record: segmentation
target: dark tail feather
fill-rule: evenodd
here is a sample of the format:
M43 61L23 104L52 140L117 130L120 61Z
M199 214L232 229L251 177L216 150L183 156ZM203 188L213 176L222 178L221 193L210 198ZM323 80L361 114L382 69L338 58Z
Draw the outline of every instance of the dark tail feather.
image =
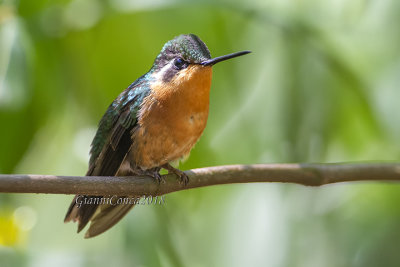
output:
M81 197L82 199L87 198L87 199L92 198L99 197L97 196L90 196L76 195L71 203L64 219L65 224L66 223L72 220L74 222L78 222L78 228L77 232L79 233L87 224L90 220L94 214L98 206L98 204L81 204L79 207L77 201L78 197Z
M134 205L127 204L125 205L100 205L100 212L95 215L91 220L91 223L89 228L85 234L85 238L90 238L98 235L104 232L109 229L121 220L130 210Z
M85 235L85 239L99 235L113 226L126 215L126 214L134 205L129 204L117 205L104 204L98 201L94 201L95 204L79 204L78 197L87 198L99 199L103 197L97 196L88 196L76 195L69 208L65 217L64 222L70 222L68 221L78 222L78 233L87 225L89 221L91 222L90 226ZM86 176L97 175L114 175L113 167L119 168L121 164L119 164L111 167L112 171L103 169L104 168L110 168L110 165L98 164L103 165L101 169L95 171L95 165L91 164L87 173ZM119 171L115 174L121 176L130 174L130 172ZM120 160L113 160L110 162L124 162L123 158ZM127 145L121 147L131 147ZM130 138L130 134L126 136ZM126 156L128 152L124 154ZM128 134L130 131L127 131Z
M64 220L65 223L72 221L74 222L78 222L78 234L89 222L91 222L90 226L88 230L85 234L85 238L90 238L98 235L104 232L113 226L123 218L134 205L130 204L113 205L105 204L100 205L98 204L83 204L78 207L77 201L78 197L85 198L102 198L98 196L88 196L76 195L73 200L68 210ZM99 211L96 213L97 208Z

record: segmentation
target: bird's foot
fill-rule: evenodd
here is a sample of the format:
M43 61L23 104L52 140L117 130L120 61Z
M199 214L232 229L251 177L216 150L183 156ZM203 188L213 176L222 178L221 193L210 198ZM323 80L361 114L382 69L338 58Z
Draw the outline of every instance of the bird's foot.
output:
M166 169L170 173L172 173L178 176L179 179L181 184L183 184L185 187L189 181L189 178L187 174L180 170L171 166L169 163L162 165L162 168Z
M159 167L155 168L152 168L152 169L136 171L137 173L137 175L142 175L149 176L155 179L159 184L164 183L166 182L164 178L159 173L161 168Z
M159 174L161 168L157 167L158 168L155 168L148 170L148 174L147 175L152 177L155 178L158 183L158 184L165 183L166 183L165 179L160 175L160 172Z

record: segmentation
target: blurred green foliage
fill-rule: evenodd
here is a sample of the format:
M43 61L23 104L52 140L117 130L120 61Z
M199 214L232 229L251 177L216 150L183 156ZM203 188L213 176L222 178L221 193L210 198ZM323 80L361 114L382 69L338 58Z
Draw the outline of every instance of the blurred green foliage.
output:
M327 162L373 160L398 160L400 153L400 49L400 2L395 0L366 1L320 0L281 1L277 0L224 1L142 0L3 1L0 8L0 172L69 175L82 175L86 172L89 147L98 121L111 101L136 78L147 71L164 43L180 33L195 33L207 44L213 56L244 50L253 50L252 54L214 67L209 123L203 136L182 169L225 164L284 162ZM0 266L318 266L398 266L400 259L400 187L395 184L361 183L332 185L321 188L307 188L295 185L261 184L231 185L190 190L168 195L164 206L137 206L117 227L89 241L75 234L76 225L61 223L72 196L0 194Z

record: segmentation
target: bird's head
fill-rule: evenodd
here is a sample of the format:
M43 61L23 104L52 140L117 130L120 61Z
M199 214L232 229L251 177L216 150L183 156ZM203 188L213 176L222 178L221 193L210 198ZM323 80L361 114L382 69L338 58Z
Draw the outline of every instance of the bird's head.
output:
M157 75L157 79L161 79L163 83L167 83L178 76L184 77L187 74L199 74L202 72L206 72L211 73L211 67L215 64L222 61L250 53L250 51L243 51L219 57L212 58L209 50L203 41L197 36L193 34L189 34L185 35L180 35L169 41L164 45L161 51L155 60L152 68L152 72Z

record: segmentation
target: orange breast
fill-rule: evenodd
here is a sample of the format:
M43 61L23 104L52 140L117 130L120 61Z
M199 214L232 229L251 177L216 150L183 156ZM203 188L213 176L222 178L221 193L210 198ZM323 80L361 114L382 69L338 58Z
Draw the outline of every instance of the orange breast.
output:
M133 138L135 141L131 151L131 155L135 164L143 169L147 169L160 166L166 163L180 159L188 154L200 137L206 125L208 116L209 106L209 93L211 84L212 68L199 65L190 65L189 67L181 71L172 78L172 80L166 83L160 80L152 85L150 95L146 97L142 105L138 123L140 126L134 134Z

